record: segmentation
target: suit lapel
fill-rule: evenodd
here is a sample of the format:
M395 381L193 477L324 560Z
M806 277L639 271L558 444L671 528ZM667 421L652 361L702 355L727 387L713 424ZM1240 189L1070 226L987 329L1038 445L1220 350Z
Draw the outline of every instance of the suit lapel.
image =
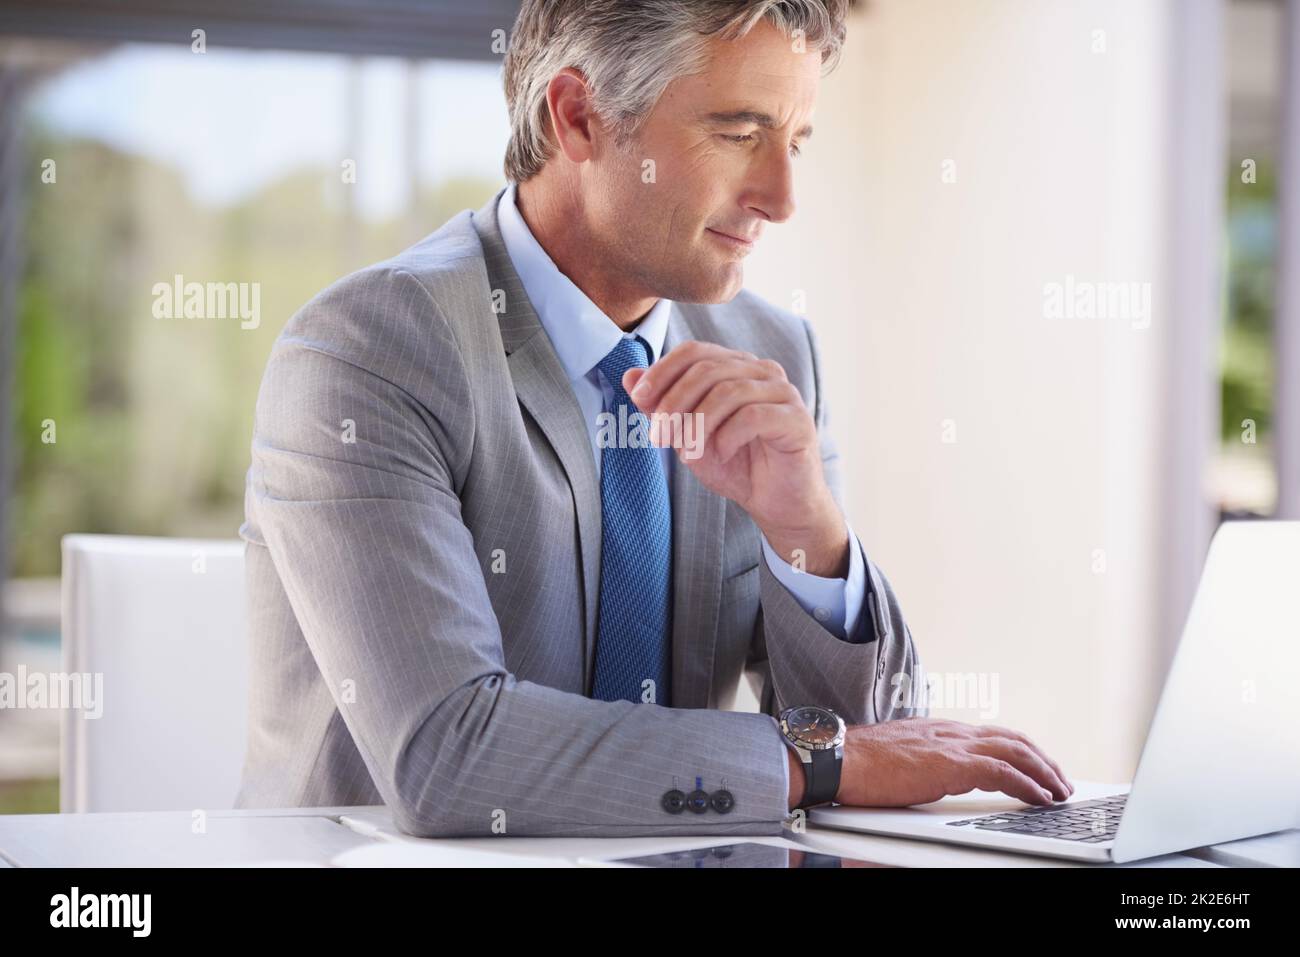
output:
M504 294L503 310L499 315L500 330L511 376L519 401L538 426L558 457L572 492L582 559L584 622L584 694L591 688L594 654L601 546L601 509L600 492L588 429L568 378L508 256L497 225L496 206L500 193L474 215L474 222L485 252L485 264L492 291Z

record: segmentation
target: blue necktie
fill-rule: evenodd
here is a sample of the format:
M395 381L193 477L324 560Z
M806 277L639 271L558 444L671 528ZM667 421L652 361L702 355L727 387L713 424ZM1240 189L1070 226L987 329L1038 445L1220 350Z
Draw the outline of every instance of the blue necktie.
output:
M649 443L648 418L639 414L622 385L623 374L630 368L648 368L650 349L643 339L623 337L598 366L615 390L611 414L615 441L601 448L602 547L593 697L602 700L651 701L668 707L670 700L671 650L671 518L668 488L660 450ZM640 425L641 447L629 447L619 426L626 420L628 436ZM654 681L652 698L647 692L646 680Z

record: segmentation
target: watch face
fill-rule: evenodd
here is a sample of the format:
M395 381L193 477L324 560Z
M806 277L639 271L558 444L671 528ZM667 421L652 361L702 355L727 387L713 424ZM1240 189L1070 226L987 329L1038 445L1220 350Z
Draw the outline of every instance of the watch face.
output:
M791 736L803 743L816 747L824 747L832 744L839 732L840 726L834 714L824 709L815 707L804 707L793 710L786 717L786 724Z

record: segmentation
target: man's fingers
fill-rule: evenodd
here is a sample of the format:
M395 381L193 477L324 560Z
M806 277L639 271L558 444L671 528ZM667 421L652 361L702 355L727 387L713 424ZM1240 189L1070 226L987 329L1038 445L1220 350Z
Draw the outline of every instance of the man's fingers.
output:
M704 440L707 444L708 436L721 429L735 413L749 405L758 404L785 404L790 402L789 390L794 388L786 383L769 380L735 379L716 383L694 409L692 414L698 415L703 427Z
M1072 795L1075 789L1058 763L1047 754L1043 749L1038 746L1025 734L1017 730L993 725L982 725L980 730L994 735L1013 739L1023 744L1035 752L1053 771Z
M1061 778L1037 752L1019 740L997 737L978 738L969 748L975 753L1002 759L1029 776L1040 786L1047 788L1057 800L1066 800L1070 795L1070 790Z
M648 370L634 367L629 369L624 373L622 385L625 391L629 393L634 389L636 385Z
M793 417L796 410L785 404L758 403L745 406L736 412L718 429L714 431L706 446L712 446L720 464L725 464L743 447L755 439L772 442L778 451L796 452L804 440L800 432L802 425ZM790 439L787 447L781 446L784 439Z
M701 403L720 383L753 381L758 382L772 381L771 372L754 361L735 357L702 359L685 370L667 390L663 391L653 405L654 411L690 413L697 410Z
M637 382L636 387L642 391L632 397L639 409L653 408L663 393L689 368L703 359L737 359L747 355L713 343L691 340L676 346L654 363Z
M975 757L975 770L976 782L973 786L989 791L999 791L1029 804L1040 805L1049 805L1053 802L1050 793L1036 783L1027 775L1017 769L1009 762L993 757Z

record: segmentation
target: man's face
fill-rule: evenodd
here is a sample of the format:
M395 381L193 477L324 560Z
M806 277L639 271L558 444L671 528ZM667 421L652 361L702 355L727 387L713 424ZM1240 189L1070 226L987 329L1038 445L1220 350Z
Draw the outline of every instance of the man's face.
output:
M811 132L810 123L821 72L821 54L815 48L796 53L793 40L763 20L742 39L733 41L711 39L711 54L702 73L678 78L670 83L632 142L619 150L606 138L583 179L587 205L606 252L627 280L643 288L646 295L687 302L722 303L737 295L743 281L743 262L768 221L783 222L794 212L792 173L795 156Z

